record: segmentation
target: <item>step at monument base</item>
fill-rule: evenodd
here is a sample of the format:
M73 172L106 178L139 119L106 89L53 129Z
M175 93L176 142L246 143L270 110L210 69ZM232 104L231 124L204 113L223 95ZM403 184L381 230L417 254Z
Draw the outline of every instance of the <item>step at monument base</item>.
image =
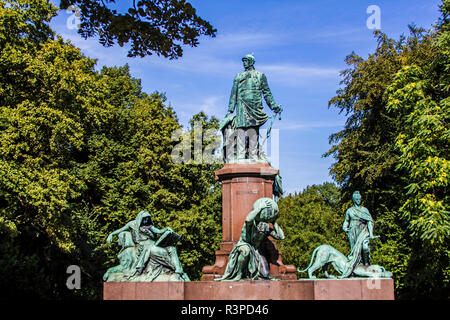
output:
M272 281L225 281L221 282L209 281L177 282L104 282L103 295L104 300L394 300L394 284L393 279L371 279L351 278L338 280L320 279L315 280L311 279Z

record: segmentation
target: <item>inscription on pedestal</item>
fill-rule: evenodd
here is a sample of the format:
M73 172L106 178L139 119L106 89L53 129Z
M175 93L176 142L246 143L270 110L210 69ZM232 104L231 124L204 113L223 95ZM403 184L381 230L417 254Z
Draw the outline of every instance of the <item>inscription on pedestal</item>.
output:
M235 193L240 194L257 194L260 192L257 190L251 190L249 191L238 191Z

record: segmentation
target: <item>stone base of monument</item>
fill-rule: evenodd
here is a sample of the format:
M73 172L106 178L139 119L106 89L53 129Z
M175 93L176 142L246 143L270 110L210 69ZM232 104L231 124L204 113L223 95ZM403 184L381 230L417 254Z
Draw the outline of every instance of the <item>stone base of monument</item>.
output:
M255 281L221 282L209 281L187 282L104 282L103 300L394 300L394 284L393 279L383 279L351 278L338 280L320 279L314 280L310 279L275 281Z
M235 163L233 164L226 164L222 169L215 171L216 179L220 181L222 185L222 242L220 245L220 249L215 252L217 258L213 266L204 266L202 270L202 281L211 281L215 278L224 274L227 265L229 253L240 238L244 222L247 216L251 212L252 207L256 200L264 197L273 198L273 184L275 177L279 172L266 163ZM283 280L296 280L297 278L295 266L283 264L280 251L277 248L274 240L270 236L268 241L264 241L261 248L264 252L269 264L270 272L270 276Z

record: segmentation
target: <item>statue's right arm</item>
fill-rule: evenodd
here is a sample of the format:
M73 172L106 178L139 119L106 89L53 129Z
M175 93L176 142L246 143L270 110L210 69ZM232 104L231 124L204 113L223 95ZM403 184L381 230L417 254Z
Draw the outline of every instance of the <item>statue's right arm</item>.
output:
M238 78L238 76L236 76L233 82L233 85L229 101L228 111L227 114L229 114L233 113L236 105L237 99Z
M107 240L108 243L112 242L114 236L124 231L126 231L130 229L130 223L127 223L125 226L112 232L108 235Z

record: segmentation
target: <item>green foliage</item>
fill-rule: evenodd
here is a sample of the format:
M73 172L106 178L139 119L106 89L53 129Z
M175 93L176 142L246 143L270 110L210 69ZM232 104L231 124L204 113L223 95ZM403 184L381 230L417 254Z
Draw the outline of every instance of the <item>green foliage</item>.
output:
M142 92L140 80L132 78L128 67L107 67L95 72L95 60L83 56L79 49L55 36L47 24L56 13L56 8L44 0L0 1L0 139L0 281L3 295L8 297L65 298L100 298L103 271L116 263L117 245L106 246L106 235L135 218L138 211L145 209L152 213L155 224L161 228L169 226L182 236L177 250L185 270L194 281L200 278L202 266L212 264L221 239L221 191L213 173L219 165L193 160L184 164L174 164L170 155L179 141L172 141L172 134L181 127L172 109L166 105L163 94ZM345 254L349 251L346 235L341 230L345 210L350 205L351 193L358 188L363 195L363 201L375 220L374 232L382 238L371 242L373 263L382 265L394 273L397 298L448 297L449 270L449 166L448 151L449 131L450 49L449 0L444 0L441 6L442 16L433 32L410 27L411 35L396 41L379 32L375 33L378 43L376 51L365 60L353 53L345 59L350 67L343 74L343 86L329 103L349 116L345 129L331 136L329 141L334 144L326 155L337 159L331 171L341 188L329 183L309 187L300 194L280 199L280 224L287 238L279 243L285 263L303 267L308 265L313 249L326 242ZM105 44L133 42L130 55L143 55L155 52L171 58L181 57L181 47L173 41L194 45L199 34L215 34L209 24L196 16L193 8L185 1L162 1L157 7L153 1L139 1L127 15L121 15L96 1L65 1L64 4L80 4L83 15L82 34L92 36L101 31L100 39ZM193 155L197 152L195 124L200 123L204 130L218 128L218 121L201 112L193 116L186 136ZM82 269L82 289L70 292L66 287L66 268L74 263ZM148 26L137 15L153 21L167 20L167 24L147 37ZM138 27L131 34L120 28L124 20ZM201 146L203 150L212 140L204 135Z
M8 29L1 40L0 67L2 71L0 83L0 258L2 294L9 297L70 298L99 298L101 293L102 275L108 267L117 264L117 246L106 246L106 235L133 219L140 210L145 209L152 213L155 223L160 227L169 226L183 236L178 248L180 259L186 270L193 279L199 278L202 266L213 263L214 252L220 241L220 189L213 175L214 166L206 164L174 164L171 160L171 152L176 143L170 137L180 126L173 110L164 103L165 97L158 93L149 95L142 91L140 81L131 77L128 66L104 68L99 72L94 70L95 60L83 56L79 49L59 38L55 40L45 23L55 11L46 1L17 1L9 7L2 0L0 10L0 27L15 23L20 27ZM66 268L73 264L81 266L83 287L78 291L69 291L65 285L67 277ZM217 127L217 119L209 119L203 114L199 114L206 127Z
M280 216L278 222L286 235L286 239L277 243L282 253L283 261L286 264L291 264L303 269L309 264L313 250L318 246L322 244L328 244L345 254L349 254L349 245L345 234L342 230L345 210L341 210L339 202L340 198L340 193L338 188L332 183L324 183L324 184L310 186L300 193L295 195L289 195L280 199L278 204L279 206ZM299 274L299 277L308 277L304 274Z
M57 8L46 0L0 0L0 4L1 12L0 19L2 27L2 32L0 35L0 46L12 49L21 49L12 47L15 45L27 46L35 46L53 36L53 32L47 23L56 15Z
M343 86L329 103L349 115L345 129L331 136L329 142L334 144L325 156L332 155L336 160L331 169L331 173L342 188L343 201L349 201L352 191L359 189L375 220L376 232L384 236L378 244L373 256L389 270L393 270L397 297L403 298L436 297L445 297L449 279L449 211L448 180L449 102L448 98L449 86L449 0L444 0L441 6L442 16L433 32L411 26L409 38L402 36L398 42L379 32L374 32L378 42L377 50L365 60L353 53L345 59L351 67L343 72Z
M382 203L387 203L392 207L396 195L389 189L382 188L382 186L394 183L393 187L399 187L403 171L395 171L398 154L392 142L397 135L398 125L395 120L395 114L386 109L387 98L384 93L395 74L404 65L410 63L418 63L425 64L432 54L431 37L415 27L410 27L411 35L408 39L402 36L399 41L394 41L378 30L375 34L378 44L376 51L365 60L353 53L345 59L350 68L342 72L343 78L342 83L344 87L338 90L336 96L330 100L329 105L337 107L340 111L349 115L344 130L330 136L330 143L334 144L325 156L333 156L337 161L333 164L330 172L342 187L343 195L345 200L350 200L352 192L357 189L363 192L367 207L374 207L383 199Z
M60 8L65 8L74 5L80 8L80 18L81 22L79 32L84 38L98 36L101 44L105 46L111 46L117 42L121 47L126 43L131 42L131 48L127 55L131 57L151 55L155 53L171 59L175 59L182 56L183 51L181 45L189 45L193 47L198 46L198 38L202 35L215 36L216 30L206 21L197 15L195 10L190 3L183 0L145 0L129 2L127 12L118 12L113 0L108 1L86 0L61 0Z
M448 125L450 118L450 99L447 97L437 101L426 92L432 91L427 77L418 66L406 66L400 70L387 90L389 97L387 108L399 113L403 125L396 139L396 146L401 153L399 157L398 169L404 169L408 174L407 196L403 201L400 211L406 220L410 222L409 226L414 236L426 241L431 245L435 243L439 245L445 244L450 235L450 223L448 207L450 203L450 195L445 191L449 184L450 166L447 152L450 139L450 131Z

